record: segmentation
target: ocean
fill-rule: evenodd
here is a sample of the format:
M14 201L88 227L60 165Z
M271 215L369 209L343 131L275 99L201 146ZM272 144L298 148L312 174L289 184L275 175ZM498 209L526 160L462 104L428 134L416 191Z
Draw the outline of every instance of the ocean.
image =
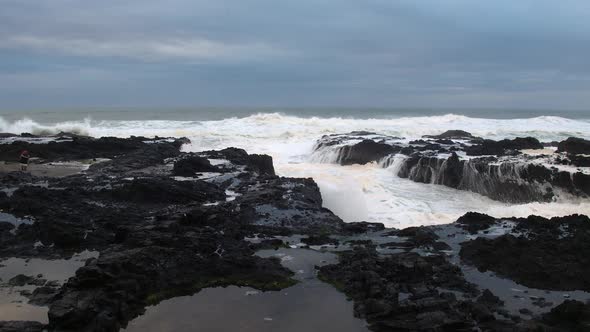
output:
M192 143L183 147L184 151L199 151L224 148L232 146L242 148L251 153L262 153L272 155L278 175L296 177L311 177L318 183L324 200L324 205L346 221L362 221L381 222L390 227L403 227L449 223L468 211L482 212L496 217L525 216L535 214L547 217L566 215L574 213L590 214L590 203L587 199L573 198L563 193L555 202L545 203L511 204L498 202L477 194L436 185L418 183L396 177L394 169L384 168L374 164L342 166L330 162L329 158L320 158L312 153L315 141L323 135L363 130L415 140L425 134L438 134L450 129L462 129L480 137L497 139L532 136L543 142L559 141L571 136L590 139L590 111L480 110L463 110L459 111L418 109L233 109L211 108L207 109L144 109L70 110L0 112L0 132L50 134L66 131L98 137L103 136L172 136L189 138Z

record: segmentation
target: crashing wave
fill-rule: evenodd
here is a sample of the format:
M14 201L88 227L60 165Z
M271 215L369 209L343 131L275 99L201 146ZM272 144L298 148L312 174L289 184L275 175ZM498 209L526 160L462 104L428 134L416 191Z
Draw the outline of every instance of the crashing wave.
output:
M549 202L555 199L558 191L564 191L575 196L585 197L590 195L590 167L572 167L568 169L557 163L566 161L568 157L562 154L554 157L541 154L534 156L521 154L513 149L515 145L525 144L524 148L542 149L542 145L534 139L517 139L498 142L474 138L443 139L435 137L406 142L401 139L373 134L361 137L352 133L348 134L324 136L317 142L312 157L314 161L337 163L341 165L376 163L381 167L390 169L397 177L410 179L415 182L434 184L477 193L499 201L512 203ZM489 145L500 155L494 156L471 157L467 155L473 151L479 152L490 150Z

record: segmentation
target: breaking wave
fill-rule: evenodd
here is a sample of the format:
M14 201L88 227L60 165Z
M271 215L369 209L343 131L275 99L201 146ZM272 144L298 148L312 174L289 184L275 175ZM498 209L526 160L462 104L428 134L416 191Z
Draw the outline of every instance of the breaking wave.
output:
M78 121L74 120L50 124L38 123L31 119L26 119L10 122L0 118L0 132L27 133L42 135L70 132L98 137L105 136L127 137L132 135L149 137L160 136L186 136L193 142L183 148L187 151L197 151L223 148L232 146L246 149L249 153L264 153L273 156L276 170L282 176L313 177L320 186L326 206L347 221L357 221L364 220L381 222L394 227L447 223L468 211L478 211L499 217L537 214L549 217L574 213L590 214L590 203L586 200L563 199L562 201L546 203L512 204L500 203L475 193L430 184L418 183L397 177L399 162L388 165L342 166L320 163L312 158L313 145L323 135L363 130L393 136L415 139L427 134L437 134L452 129L462 129L484 138L497 139L532 136L542 141L558 141L573 136L590 139L590 121L586 119L576 120L553 116L543 116L526 119L482 119L453 114L430 116L362 119L331 117L301 117L276 113L262 113L243 117L234 117L212 121L128 120L112 121L86 119Z

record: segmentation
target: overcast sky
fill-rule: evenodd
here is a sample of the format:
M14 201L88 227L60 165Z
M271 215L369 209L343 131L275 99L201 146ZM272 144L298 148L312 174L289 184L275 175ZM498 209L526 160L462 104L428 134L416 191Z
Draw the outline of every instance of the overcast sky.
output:
M590 0L505 0L485 1L463 0L171 0L164 1L144 0L0 0L0 109L21 108L92 107L289 106L329 106L505 108L590 109Z

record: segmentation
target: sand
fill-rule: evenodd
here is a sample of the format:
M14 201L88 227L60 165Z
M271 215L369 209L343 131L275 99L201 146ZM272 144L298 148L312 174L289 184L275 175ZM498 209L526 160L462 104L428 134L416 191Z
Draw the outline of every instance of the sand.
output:
M90 165L90 163L74 161L76 162L45 163L40 164L30 163L26 172L27 172L35 176L54 177L63 177L80 173L86 170ZM20 171L20 164L0 161L0 173L16 172Z

